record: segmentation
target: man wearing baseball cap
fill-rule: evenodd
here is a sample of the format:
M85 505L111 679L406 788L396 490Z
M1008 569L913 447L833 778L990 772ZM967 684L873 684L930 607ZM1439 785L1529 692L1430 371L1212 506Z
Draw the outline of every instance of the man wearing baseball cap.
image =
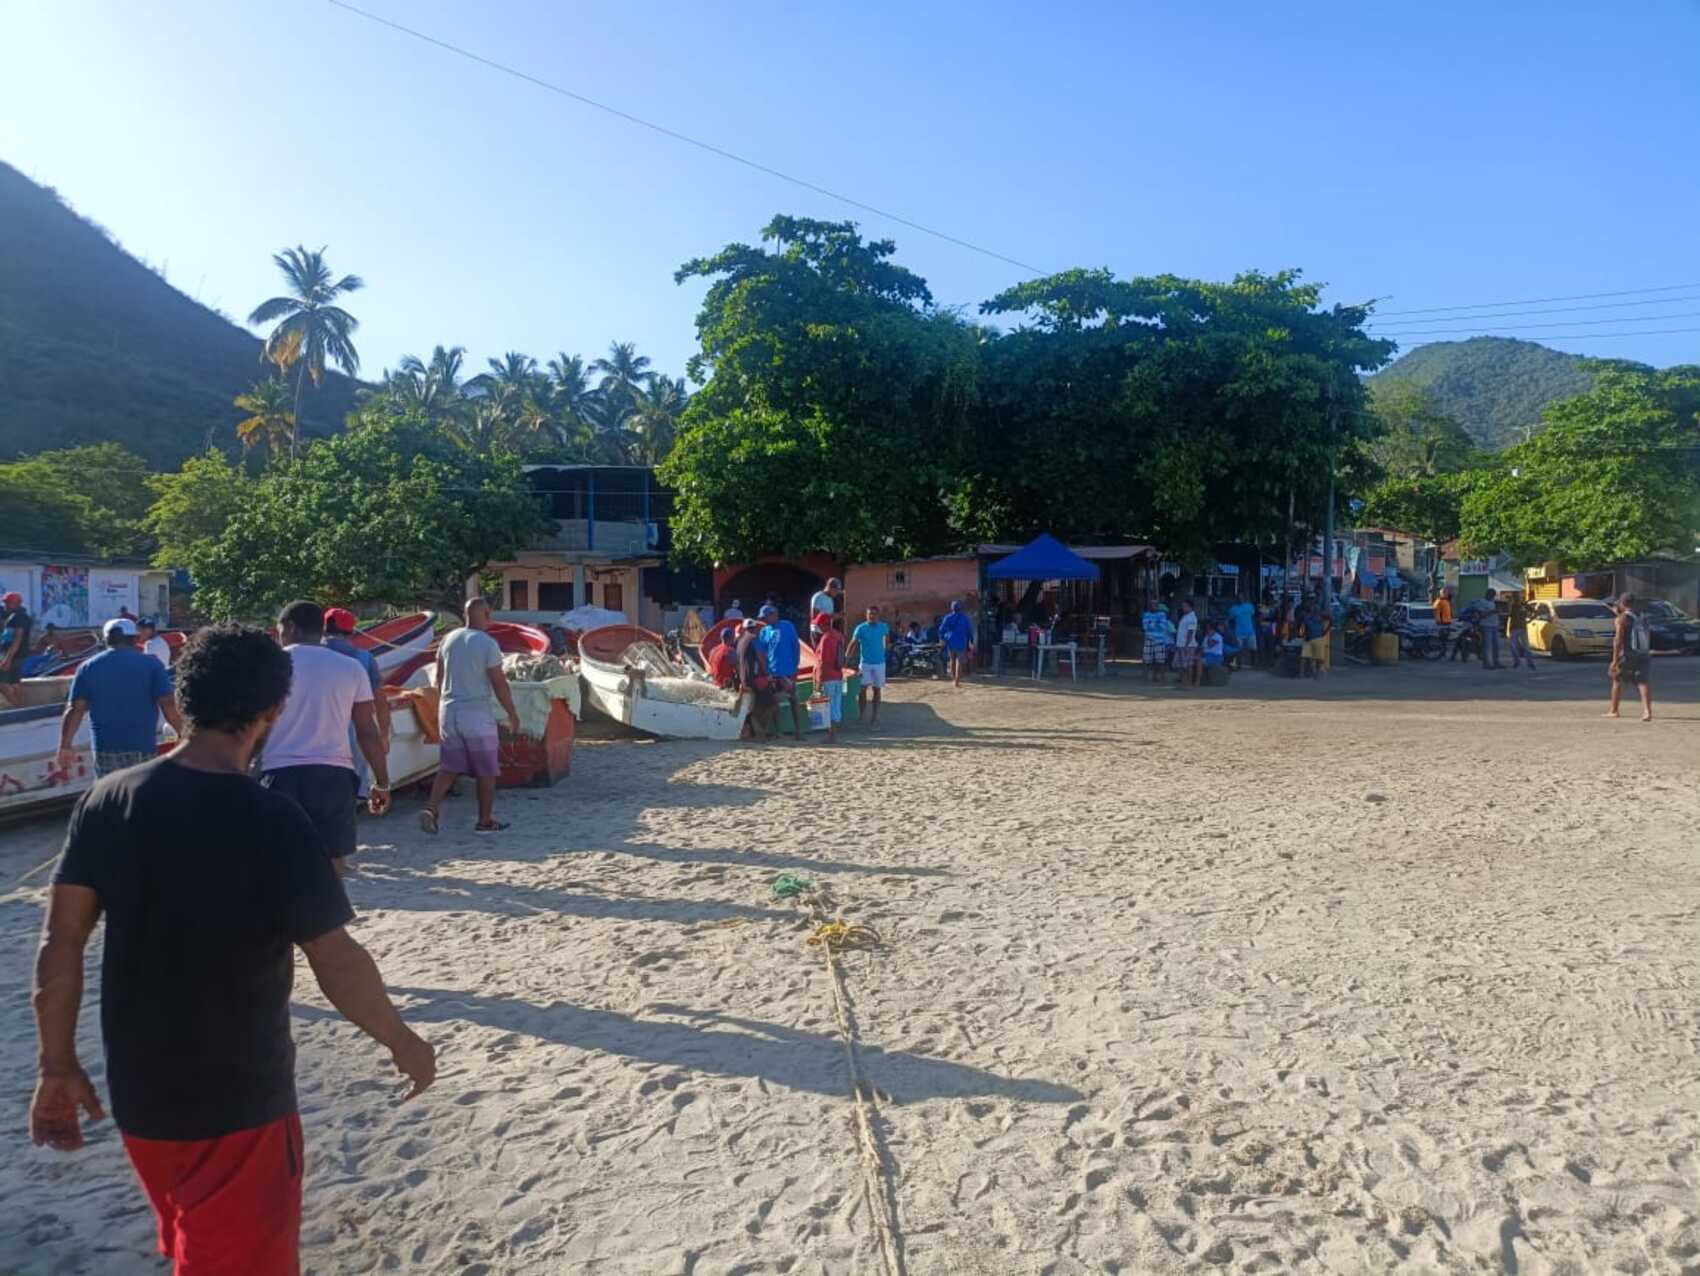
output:
M351 637L357 627L357 617L345 608L330 608L324 612L325 647L355 660L366 673L373 693L373 705L381 742L387 755L391 734L391 715L388 702L382 691L382 673L370 652L355 645ZM350 746L357 772L357 799L364 800L369 797L370 768L359 748L352 724L349 730Z
M107 621L102 631L108 649L78 665L61 723L58 762L67 771L77 760L73 741L85 715L90 719L96 775L102 777L153 759L158 750L158 720L162 713L175 732L182 733L182 720L174 699L171 676L159 662L138 649L136 623L124 617Z
M23 676L23 664L28 655L33 619L25 608L22 595L16 591L8 591L0 599L0 696L9 704L15 706L21 702L16 686Z

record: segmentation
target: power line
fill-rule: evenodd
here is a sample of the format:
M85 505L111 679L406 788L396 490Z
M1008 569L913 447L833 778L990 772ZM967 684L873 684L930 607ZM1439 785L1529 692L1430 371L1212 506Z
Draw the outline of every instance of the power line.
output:
M1605 333L1559 334L1546 335L1539 338L1540 343L1555 343L1653 335L1667 335L1691 333L1700 333L1700 327L1670 329L1655 329ZM1407 352L1428 344L1439 344L1449 342L1452 334L1421 333L1425 340L1410 343L1403 347ZM1397 343L1397 336L1387 338Z
M1496 309L1504 306L1541 304L1566 301L1589 300L1611 297L1638 296L1653 293L1661 293L1700 288L1700 283L1690 283L1647 288L1596 293L1546 297L1508 301L1425 308L1391 312L1381 312L1377 317L1381 318L1408 315L1445 313L1458 311ZM333 4L341 0L331 0Z
M331 4L360 17L597 110L788 183L1037 275L1048 274L1045 270L865 202L786 173L755 160L643 118L371 12L341 0L327 0Z
M1616 302L1587 306L1545 308L1533 310L1501 312L1490 315L1467 315L1445 316L1427 320L1408 320L1405 326L1418 325L1422 326L1447 324L1475 318L1491 318L1496 319L1559 313L1566 313L1641 306L1674 304L1700 300L1700 295L1676 297L1664 297L1638 301ZM1372 315L1367 322L1372 325L1383 316ZM1657 318L1660 316L1641 316L1636 318Z
M1461 328L1445 330L1450 333L1507 333L1528 332L1557 328L1576 328L1592 324L1641 323L1694 318L1700 318L1700 311L1692 312L1679 312L1665 315L1628 317L1617 319L1598 319L1476 328ZM1413 329L1398 329L1380 332L1376 335L1385 337L1441 335L1439 330Z

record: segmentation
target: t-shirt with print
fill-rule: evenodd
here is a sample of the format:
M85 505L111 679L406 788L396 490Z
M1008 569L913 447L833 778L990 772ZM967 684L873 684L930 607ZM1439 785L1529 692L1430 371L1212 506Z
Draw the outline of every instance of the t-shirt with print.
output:
M294 668L289 695L263 749L261 771L273 771L288 767L312 765L355 769L349 739L349 728L354 707L374 700L369 678L358 663L319 644L296 644L286 648Z
M111 648L81 663L73 677L70 700L87 702L93 746L97 752L153 753L157 746L160 699L172 693L171 675L154 659L133 646Z
M1177 646L1184 648L1192 647L1197 645L1198 617L1196 612L1186 612L1182 617L1177 628L1175 641Z
M780 620L766 626L761 632L760 638L767 655L769 671L774 677L795 678L800 664L800 640L794 626L788 620Z
M289 1003L294 971L292 948L345 925L354 915L319 835L295 801L238 774L201 772L163 757L99 780L73 811L54 882L95 890L105 922L100 1008L112 1112L118 1128L134 1137L187 1141L214 1138L274 1121L296 1110Z
M864 621L856 626L851 639L857 644L860 662L864 664L881 665L886 664L887 638L890 626L885 623Z
M439 650L443 671L441 701L444 714L453 706L460 716L481 713L494 718L494 692L489 679L488 670L502 666L502 656L499 646L485 631L463 626L444 637Z

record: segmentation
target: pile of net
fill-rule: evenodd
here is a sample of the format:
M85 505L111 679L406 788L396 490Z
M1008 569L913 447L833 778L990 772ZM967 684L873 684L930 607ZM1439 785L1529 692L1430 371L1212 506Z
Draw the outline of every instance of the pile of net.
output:
M575 669L556 656L530 653L510 653L503 656L502 664L504 675L509 682L542 682L576 673Z
M697 704L719 708L731 708L737 704L737 692L719 689L712 682L701 679L675 676L649 676L644 679L644 694L647 699L670 702Z

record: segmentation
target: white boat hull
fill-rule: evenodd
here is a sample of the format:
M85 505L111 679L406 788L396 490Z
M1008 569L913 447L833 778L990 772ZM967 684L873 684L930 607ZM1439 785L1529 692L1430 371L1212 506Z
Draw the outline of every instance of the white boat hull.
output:
M91 787L96 779L89 719L85 716L71 742L77 754L69 769L60 766L57 757L64 697L71 681L69 677L50 679L27 679L21 684L38 703L31 709L0 712L0 818L70 803ZM162 719L157 737L161 744L174 743L176 736ZM58 683L56 704L47 700L51 683Z
M652 699L640 693L641 679L632 679L620 671L585 660L581 662L581 680L586 703L611 719L641 732L669 738L719 740L736 740L740 737L749 706L749 697L726 691L724 705Z
M440 767L440 744L427 738L411 704L391 702L391 737L386 759L392 790L430 778Z

